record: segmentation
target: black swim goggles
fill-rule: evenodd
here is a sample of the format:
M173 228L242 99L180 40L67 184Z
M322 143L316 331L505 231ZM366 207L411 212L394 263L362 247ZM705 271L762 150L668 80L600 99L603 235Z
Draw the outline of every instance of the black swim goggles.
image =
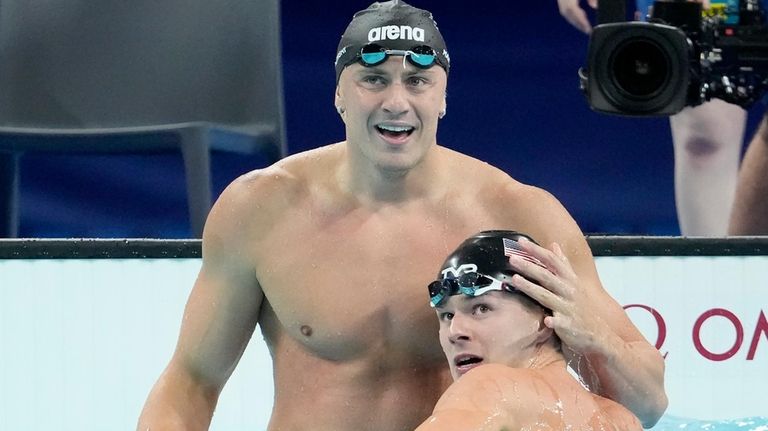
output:
M516 292L515 288L504 282L495 278L477 272L463 273L457 278L447 278L431 282L428 286L430 297L430 304L433 308L439 305L447 296L454 295L461 293L471 297L476 297L484 294L490 291L501 291Z
M357 60L363 65L367 67L375 66L384 62L391 55L403 56L403 65L405 66L406 59L412 64L418 68L425 69L432 67L439 60L433 48L426 45L417 46L407 50L402 50L388 49L376 44L369 44L362 47L359 54L357 56Z

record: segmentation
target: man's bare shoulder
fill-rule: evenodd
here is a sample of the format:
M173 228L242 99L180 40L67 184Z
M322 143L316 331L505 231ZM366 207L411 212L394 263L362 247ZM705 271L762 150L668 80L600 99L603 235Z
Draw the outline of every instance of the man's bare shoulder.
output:
M530 410L529 400L536 400L537 396L530 396L526 394L534 394L530 370L514 368L499 364L485 364L474 369L462 376L449 387L441 397L435 407L432 418L432 424L445 424L448 429L474 429L470 425L483 424L486 429L517 429L519 424L524 423ZM424 428L430 430L434 428Z
M643 427L639 419L630 411L622 405L609 399L598 396L595 396L597 404L599 405L603 413L603 419L611 424L617 431L641 431Z
M425 431L435 429L478 429L464 426L450 428L459 421L464 425L493 422L491 429L519 429L529 427L533 424L549 424L551 429L563 429L564 421L580 429L610 429L620 431L638 431L642 429L638 420L624 407L610 400L590 394L568 375L524 368L514 368L499 364L486 364L473 369L452 384L439 400L431 418L432 424L442 424L444 428L424 427ZM562 414L552 416L551 412L563 408Z
M533 235L532 231L544 231L544 225L550 226L558 223L573 224L572 219L565 208L555 196L543 188L519 181L511 174L483 161L451 150L446 149L446 159L450 161L452 172L471 172L472 175L462 175L459 186L462 193L472 193L481 199L483 207L487 208L499 222L506 226L520 230Z
M241 235L245 232L256 233L268 230L280 217L285 211L293 206L309 192L310 184L322 182L322 176L327 176L327 172L333 172L332 166L338 158L338 145L330 145L289 156L268 167L251 171L237 178L228 185L218 198L211 211L206 226L206 230L214 229L220 231L237 227L235 235Z
M244 194L250 197L266 198L273 195L276 190L285 193L300 192L305 185L310 181L314 182L323 180L322 176L328 174L330 168L338 161L340 148L336 145L329 145L289 156L268 167L252 171L237 178L228 188L239 194ZM278 198L281 196L272 196Z
M507 429L510 425L507 410L500 405L501 395L498 385L493 376L507 367L488 364L472 370L455 381L443 394L438 401L431 417L416 431L480 429Z
M515 179L513 175L489 163L462 153L442 147L446 159L451 166L450 171L457 172L469 173L473 175L461 175L462 185L473 188L477 192L491 193L496 196L502 193L501 197L514 202L533 199L535 204L544 204L558 201L550 193L541 188L524 183Z
M497 405L500 400L508 398L504 395L510 391L518 392L528 386L527 382L530 378L530 370L514 368L499 364L485 364L473 369L462 376L451 385L437 403L435 410L448 409L467 405L468 402L478 405L491 407Z

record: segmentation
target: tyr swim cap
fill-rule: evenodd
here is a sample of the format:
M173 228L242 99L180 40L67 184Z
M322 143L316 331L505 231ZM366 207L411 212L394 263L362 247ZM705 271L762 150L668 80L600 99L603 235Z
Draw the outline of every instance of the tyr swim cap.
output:
M509 283L515 272L509 262L509 256L516 255L543 267L540 261L523 250L517 241L522 237L534 242L531 238L524 234L515 231L497 230L481 232L467 239L445 260L438 275L438 279L429 285L430 301L432 306L438 306L447 296L461 294L465 294L469 296L479 296L491 290L503 290L511 292L516 291Z
M342 36L337 49L335 64L337 84L344 68L360 59L361 50L367 45L377 45L383 49L409 51L415 48L429 47L434 51L436 64L444 68L447 74L450 64L450 58L444 41L430 12L425 10L414 7L402 1L394 0L385 2L377 2L372 4L366 9L356 13Z

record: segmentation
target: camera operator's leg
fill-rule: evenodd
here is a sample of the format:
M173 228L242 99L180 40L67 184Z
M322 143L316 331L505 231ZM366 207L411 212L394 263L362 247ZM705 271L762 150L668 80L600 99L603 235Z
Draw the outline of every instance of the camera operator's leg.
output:
M729 235L768 235L768 119L764 118L757 132L748 147L741 166L733 209L730 220Z
M688 236L719 236L726 235L736 186L741 148L743 140L747 113L740 107L715 99L700 106L685 109L670 119L674 146L675 168L675 190L677 211L681 234Z

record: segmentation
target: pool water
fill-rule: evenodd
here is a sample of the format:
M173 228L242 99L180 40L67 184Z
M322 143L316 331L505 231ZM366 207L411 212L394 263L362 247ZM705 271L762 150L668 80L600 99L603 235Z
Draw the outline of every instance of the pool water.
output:
M682 430L730 431L738 430L741 431L768 431L768 417L754 417L737 419L719 420L716 421L684 418L666 415L661 418L658 424L652 428L653 431Z

